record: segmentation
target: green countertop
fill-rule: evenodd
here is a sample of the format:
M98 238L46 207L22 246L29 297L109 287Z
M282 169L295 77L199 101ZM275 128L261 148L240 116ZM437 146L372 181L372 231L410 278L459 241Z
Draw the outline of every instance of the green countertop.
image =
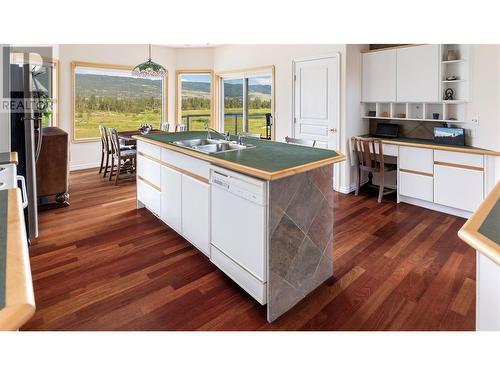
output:
M210 157L271 173L277 172L336 157L343 157L342 155L332 150L308 147L248 137L245 137L243 142L247 144L252 144L257 147L247 149L216 154L209 154ZM160 142L170 144L174 141L207 137L207 132L203 131L192 131L190 132L185 132L162 134L149 134L142 137ZM219 137L212 133L212 138Z
M495 243L500 246L500 198L492 208L477 231Z
M0 190L0 309L5 308L6 276L6 261L7 239L7 225L8 203L8 190Z

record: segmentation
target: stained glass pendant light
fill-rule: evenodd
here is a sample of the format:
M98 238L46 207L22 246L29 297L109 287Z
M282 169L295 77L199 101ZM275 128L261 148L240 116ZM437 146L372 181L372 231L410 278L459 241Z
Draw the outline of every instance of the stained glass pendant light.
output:
M145 62L138 65L132 70L132 74L137 77L153 78L157 78L162 77L166 74L166 69L161 65L152 61L151 56L151 44L149 44L149 59Z

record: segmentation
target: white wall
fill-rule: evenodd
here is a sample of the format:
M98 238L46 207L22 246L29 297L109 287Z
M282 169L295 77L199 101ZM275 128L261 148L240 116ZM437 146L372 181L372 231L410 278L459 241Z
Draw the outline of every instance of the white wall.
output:
M176 70L200 70L213 69L214 48L210 47L211 48L205 47L207 48L178 48L175 50L176 58Z
M72 61L79 61L110 64L134 66L148 58L148 45L142 45L79 45L59 45L60 77L60 127L69 133L72 139L71 98L71 70L70 65ZM94 167L100 163L100 143L95 141L90 143L70 143L70 166L71 170ZM153 46L152 55L153 60L163 65L167 70L169 75L168 84L168 120L174 119L175 88L175 49L167 47Z

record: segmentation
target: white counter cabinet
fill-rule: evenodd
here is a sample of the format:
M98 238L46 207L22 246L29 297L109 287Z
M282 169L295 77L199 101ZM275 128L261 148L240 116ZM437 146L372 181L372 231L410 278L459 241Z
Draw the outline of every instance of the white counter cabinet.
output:
M184 237L206 255L210 256L209 218L210 214L210 186L208 182L208 163L201 160L153 145L142 141L138 141L137 172L137 193L138 207L145 207L157 216L165 223Z
M193 177L182 174L182 210L182 234L201 251L206 255L210 257L210 185Z

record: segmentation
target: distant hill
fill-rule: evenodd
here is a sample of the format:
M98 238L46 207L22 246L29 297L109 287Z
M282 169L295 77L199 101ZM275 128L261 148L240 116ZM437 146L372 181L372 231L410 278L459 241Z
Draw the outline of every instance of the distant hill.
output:
M161 97L161 89L162 83L158 80L152 80L141 78L106 76L108 75L76 74L75 79L78 90L77 95L84 97L89 97L93 95L100 97L109 97L128 98ZM184 96L210 96L210 84L206 82L182 82ZM249 96L256 97L269 98L271 94L271 85L249 85ZM225 97L240 97L242 92L242 84L225 84Z
M103 75L83 74L76 74L75 77L76 86L78 89L77 95L84 97L89 97L93 95L100 97L136 98L153 97L161 98L161 92L162 82L159 80L152 80L143 78L119 77Z
M182 83L182 87L184 95L187 96L202 95L204 94L208 96L210 95L210 84L207 82L196 82L186 81ZM267 97L271 95L271 85L249 85L249 94L252 96L258 96ZM226 83L224 87L224 93L226 97L239 97L242 95L243 85L241 84L228 84Z

